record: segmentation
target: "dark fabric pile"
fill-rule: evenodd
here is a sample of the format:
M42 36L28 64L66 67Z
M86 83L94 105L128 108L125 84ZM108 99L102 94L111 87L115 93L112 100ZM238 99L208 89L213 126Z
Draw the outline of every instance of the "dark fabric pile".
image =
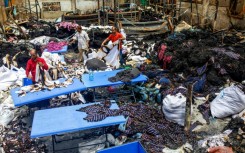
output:
M218 33L214 34L209 31L197 30L192 31L188 30L180 33L176 33L172 34L167 37L165 35L155 36L158 38L152 38L156 41L155 50L158 50L158 58L161 53L161 48L163 44L167 47L163 54L160 57L171 56L172 58L170 63L166 63L165 68L169 69L173 73L182 73L183 71L185 77L192 75L192 77L196 77L198 73L193 73L193 69L198 69L196 68L201 67L207 63L206 75L207 83L210 85L218 86L223 84L227 78L231 78L236 81L240 82L245 80L245 44L240 42L242 39L233 34L224 38L224 43L222 46L222 36ZM161 67L164 67L164 60L156 60L160 62ZM152 61L155 60L156 56L153 57ZM159 36L163 39L158 39ZM229 41L232 38L237 38Z
M161 19L162 19L162 14L156 13L154 11L148 10L144 10L141 15L141 17L139 21L142 22L153 21L157 21Z
M129 82L133 79L139 76L141 72L136 68L131 68L133 69L124 70L117 73L116 76L108 78L109 81L112 82L122 81L123 82Z
M12 64L14 59L14 57L17 63L19 68L21 67L25 68L26 66L26 64L30 57L28 54L30 52L28 52L30 48L35 48L32 44L28 43L24 44L24 43L13 44L15 43L3 42L5 43L0 43L0 51L1 49L0 56L0 65L3 65L3 60L1 59L7 55L5 54L9 54L10 56L10 63ZM38 54L41 55L39 51L38 50Z
M174 148L172 149L177 148L184 144L188 139L189 144L190 143L195 144L195 138L194 134L188 135L190 136L185 135L183 127L175 123L170 122L166 120L162 112L159 110L143 104L128 104L121 107L120 106L120 111L125 115L129 116L124 133L130 135L128 136L138 133L142 133L141 141L144 146L149 153L161 153L163 148L165 147Z
M102 30L98 28L99 29L92 29L88 31L87 32L90 39L90 46L97 49L101 47L102 42L109 36L109 33L107 33Z
M112 116L116 116L120 115L129 116L126 125L126 130L122 133L129 135L133 135L137 133L143 133L141 140L144 146L149 153L160 153L164 147L177 148L184 144L187 140L189 143L195 144L195 136L191 134L189 136L185 135L184 131L184 127L181 126L175 123L170 122L166 120L163 114L160 110L153 108L144 104L127 104L123 106L116 110L110 109L111 104L109 100L101 104L96 104L83 107L76 111L81 111L87 113L87 117L83 118L89 122L95 122L103 120L107 117Z
M228 129L231 129L232 131L232 133L228 135L229 139L228 142L230 143L234 151L238 152L240 153L245 152L245 138L244 140L245 134L245 123L244 119L243 119L239 117L235 117L237 118L232 119L229 123L224 129L224 131Z
M29 126L27 126L26 121L22 118L26 117L27 113L23 113L23 116L18 117L14 122L13 120L10 127L9 125L7 132L2 133L2 131L0 131L2 136L3 136L2 139L3 140L2 147L3 147L5 152L7 153L18 152L24 153L31 152L48 152L46 145L42 143L37 139L31 139L30 136L31 133L30 132Z

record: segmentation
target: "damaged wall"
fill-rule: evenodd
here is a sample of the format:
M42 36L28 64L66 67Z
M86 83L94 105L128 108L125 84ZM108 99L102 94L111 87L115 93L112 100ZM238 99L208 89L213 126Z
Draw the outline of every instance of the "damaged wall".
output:
M79 13L84 14L92 13L93 12L98 9L98 1L96 0L51 0L39 0L39 4L42 10L42 18L50 19L59 17L66 12L75 11L75 8L80 10ZM108 5L112 2L105 0L105 5ZM31 4L33 5L35 4L35 0L31 0ZM102 6L102 1L100 1L100 6ZM35 8L33 8L33 11L35 11Z
M232 26L233 25L242 29L244 29L245 27L245 15L243 11L242 17L244 18L230 17L228 16L229 12L230 2L230 0L219 0L219 5L218 12L215 29L218 30L222 29L226 29ZM209 5L207 9L207 13L206 17L201 15L201 14L203 10L203 6L202 4L198 4L199 22L200 24L201 22L201 18L207 19L206 20L206 27L208 27L213 24L215 17L216 8L214 0L207 0L205 1L209 1ZM182 8L180 12L182 19L189 23L191 23L191 7L190 3L182 2ZM193 3L193 24L197 24L198 23L197 14L195 3ZM243 8L245 8L245 4L242 0L238 5L239 7L242 3Z

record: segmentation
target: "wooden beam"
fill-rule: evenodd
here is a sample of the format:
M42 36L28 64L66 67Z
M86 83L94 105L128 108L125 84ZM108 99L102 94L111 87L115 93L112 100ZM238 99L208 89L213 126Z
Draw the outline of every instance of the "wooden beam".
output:
M5 8L4 6L0 6L0 22L4 23L7 19Z
M210 4L210 0L203 0L202 8L203 6L202 10L201 19L201 27L204 28L206 23L207 14L209 5Z
M184 129L186 134L188 135L190 131L191 119L192 102L193 90L193 84L189 84L188 87L186 103L185 123L185 127Z

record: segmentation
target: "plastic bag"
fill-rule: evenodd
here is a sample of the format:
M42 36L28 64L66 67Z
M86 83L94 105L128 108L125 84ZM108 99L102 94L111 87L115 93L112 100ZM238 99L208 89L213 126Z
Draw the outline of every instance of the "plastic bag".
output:
M180 93L175 94L177 95L168 95L163 99L163 103L162 110L164 114L166 119L173 122L177 123L183 126L184 126L185 118L186 99L186 97Z
M245 109L245 95L243 91L237 86L231 86L222 90L216 98L212 101L210 105L211 111L212 116L214 117L221 118L236 114L240 112L244 109Z

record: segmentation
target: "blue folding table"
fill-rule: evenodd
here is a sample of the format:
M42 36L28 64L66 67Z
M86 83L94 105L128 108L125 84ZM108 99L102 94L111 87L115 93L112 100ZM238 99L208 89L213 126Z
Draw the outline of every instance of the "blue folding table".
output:
M108 78L116 76L116 74L125 69L119 69L121 70L108 71L98 72L94 72L94 80L92 81L89 80L89 74L83 74L82 76L82 80L84 84L87 88L94 88L94 99L95 97L95 88L100 87L104 87L117 85L130 84L130 85L136 83L141 82L145 82L147 81L147 77L146 76L141 74L136 78L131 80L131 82L127 83L120 81L114 82L110 82L108 79ZM136 101L133 90L132 91L132 96L133 96L135 101Z
M62 49L55 51L48 51L48 49L45 49L44 52L57 53L63 53L67 52L68 48L68 46L66 45L62 47Z
M122 116L107 117L107 118L101 121L95 122L88 122L82 118L86 117L86 113L85 112L77 111L79 108L87 106L93 104L81 104L83 105L78 105L62 107L50 109L41 110L35 111L32 126L31 134L31 138L35 138L48 136L52 136L53 150L54 152L55 150L55 135L73 132L95 128L99 128L104 127L121 124L126 122L126 119ZM116 103L112 103L111 107L109 108L114 109L118 109L118 105Z
M19 89L21 88L15 88L10 90L10 93L12 97L15 107L17 107L29 104L56 97L62 95L69 94L74 92L86 90L87 89L84 85L79 79L75 78L73 80L74 82L66 88L63 87L59 88L55 88L52 90L51 91L47 90L40 91L36 92L28 92L25 96L21 97L19 97L17 93L14 92L21 90ZM59 79L61 83L62 81L63 83L64 79Z

